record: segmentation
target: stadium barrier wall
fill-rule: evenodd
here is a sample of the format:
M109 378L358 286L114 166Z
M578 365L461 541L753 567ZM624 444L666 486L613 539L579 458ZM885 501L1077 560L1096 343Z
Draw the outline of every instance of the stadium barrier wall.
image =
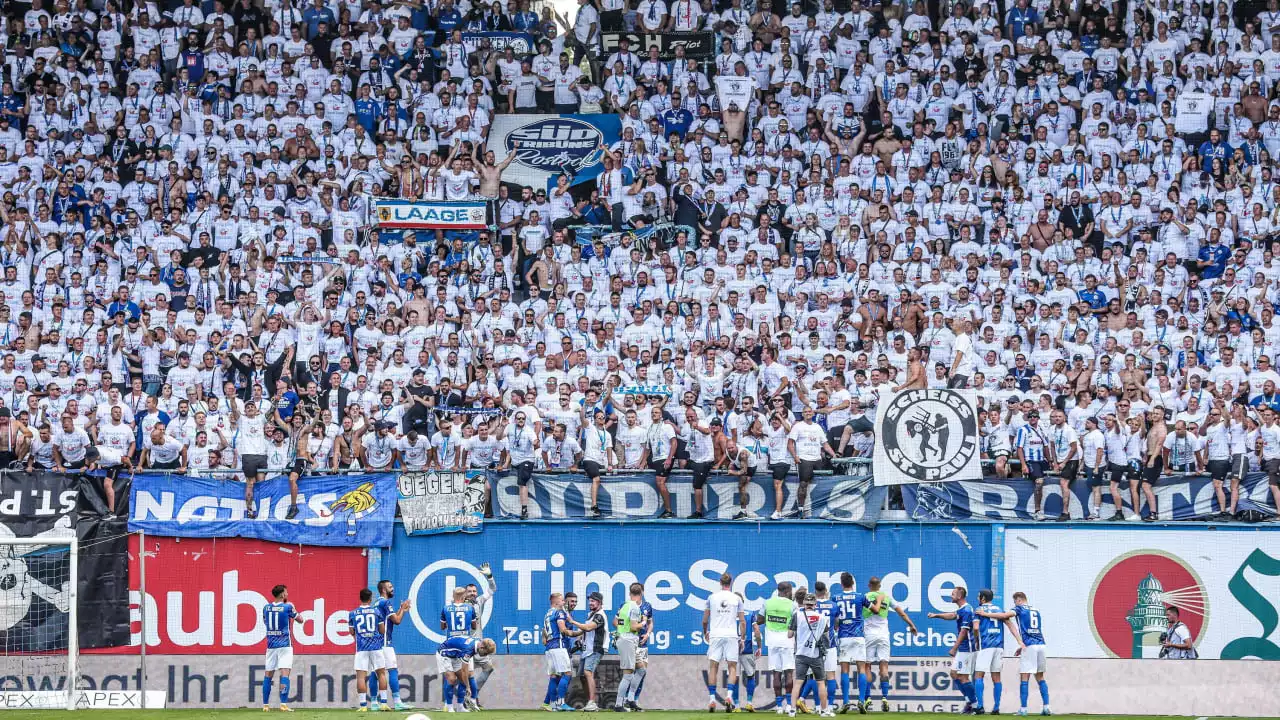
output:
M1047 675L1054 713L1263 717L1280 715L1273 690L1280 684L1280 663L1179 661L1053 659ZM164 655L149 657L149 689L167 692L168 708L253 707L261 704L260 686L264 667L261 653L214 656L184 656ZM892 710L907 712L957 712L962 700L950 687L948 660L942 658L906 658L894 660L890 670ZM317 707L355 707L356 699L352 655L311 655L304 652L295 656L291 701L298 710ZM669 656L654 654L639 704L649 709L704 710L706 662L702 656ZM480 697L490 709L537 708L546 686L543 659L532 654L497 657L495 673ZM400 655L400 679L404 697L419 708L439 709L440 685L434 656ZM139 677L136 666L121 666L128 658L98 655L84 658L84 683L94 689L137 689ZM1008 715L1017 709L1018 688L1016 659L1006 659L1002 710ZM598 669L605 700L611 699L620 677L615 656L610 656ZM756 691L757 710L771 709L774 695L766 679ZM583 704L581 680L575 680L569 700ZM1037 715L1041 704L1033 682L1029 707Z

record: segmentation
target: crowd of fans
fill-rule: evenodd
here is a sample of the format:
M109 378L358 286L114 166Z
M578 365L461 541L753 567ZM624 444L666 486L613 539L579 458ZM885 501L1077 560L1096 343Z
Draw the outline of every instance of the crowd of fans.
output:
M1235 513L1242 474L1259 466L1280 484L1280 376L1273 368L1280 266L1272 251L1280 220L1274 158L1280 150L1280 6L1256 12L1229 1L1018 0L1006 3L712 0L581 0L566 14L545 3L453 0L30 1L5 3L0 98L0 463L59 469L94 465L243 473L249 484L269 474L400 466L514 470L523 486L536 468L585 470L595 480L614 468L693 469L697 488L710 471L798 473L803 482L833 456L870 455L876 405L893 390L949 386L980 389L983 451L995 475L1087 481L1153 516L1152 486L1170 471L1212 473L1219 510ZM616 113L622 126L596 181L525 188L508 182L506 149L486 145L495 114ZM491 231L378 233L371 208L376 197L491 201ZM710 32L716 54L705 60L611 39L615 33ZM757 89L747 108L720 106L714 76L750 76ZM532 56L468 34L515 31L537 38ZM678 231L634 236L628 229L670 225Z

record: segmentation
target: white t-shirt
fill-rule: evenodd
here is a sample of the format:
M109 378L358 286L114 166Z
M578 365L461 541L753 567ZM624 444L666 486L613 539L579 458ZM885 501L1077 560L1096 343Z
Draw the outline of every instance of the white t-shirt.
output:
M802 420L794 424L787 438L795 442L795 454L800 461L815 462L822 460L822 448L826 440L826 436L821 427L813 422L807 422Z
M743 611L741 598L732 591L722 589L713 593L708 599L708 606L710 610L708 628L708 637L712 639L719 638L739 638L739 621Z

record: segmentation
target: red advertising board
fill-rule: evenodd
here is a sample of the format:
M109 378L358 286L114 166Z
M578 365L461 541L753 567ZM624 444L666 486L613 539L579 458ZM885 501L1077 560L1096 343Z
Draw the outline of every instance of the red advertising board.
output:
M284 584L303 621L293 626L294 650L304 653L350 653L353 640L347 631L347 612L358 605L358 591L367 585L367 558L364 549L286 545L252 539L230 538L223 539L146 537L147 652L162 654L246 654L265 650L265 628L260 614L275 584ZM130 537L130 595L133 647L103 651L107 653L137 654L142 628L138 537Z

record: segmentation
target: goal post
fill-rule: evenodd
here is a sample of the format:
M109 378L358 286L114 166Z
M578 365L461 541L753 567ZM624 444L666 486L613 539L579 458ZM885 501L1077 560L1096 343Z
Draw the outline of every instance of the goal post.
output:
M0 673L0 709L74 709L78 677L78 613L77 588L79 543L74 533L63 530L34 537L0 537Z

